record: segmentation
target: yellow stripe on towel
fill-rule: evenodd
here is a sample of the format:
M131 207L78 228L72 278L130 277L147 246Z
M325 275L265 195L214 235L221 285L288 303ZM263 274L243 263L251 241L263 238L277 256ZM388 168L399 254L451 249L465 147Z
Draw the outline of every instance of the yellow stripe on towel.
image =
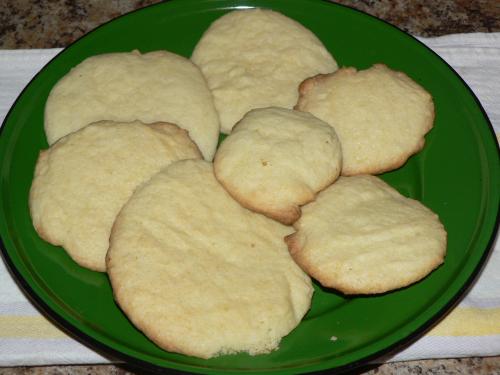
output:
M469 308L456 308L442 321L435 327L426 334L430 336L480 336L500 334L500 308L485 309ZM35 339L52 338L63 338L68 336L42 316L0 316L0 338L31 338Z
M430 336L480 336L500 334L500 308L483 309L473 308L456 308L442 321L435 327L426 334Z
M0 338L29 338L38 339L61 338L68 337L64 333L42 316L0 316Z

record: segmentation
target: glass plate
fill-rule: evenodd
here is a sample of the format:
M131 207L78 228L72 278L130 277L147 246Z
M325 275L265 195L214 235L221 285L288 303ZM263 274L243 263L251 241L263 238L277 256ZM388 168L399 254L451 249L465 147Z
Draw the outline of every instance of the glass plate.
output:
M294 0L257 1L239 0L168 1L125 15L94 30L61 52L33 79L20 96L6 118L0 140L1 189L0 210L0 230L4 258L17 281L45 314L74 337L97 350L145 369L160 371L166 368L205 373L246 372L294 373L334 368L338 370L350 369L389 352L398 350L413 341L446 313L462 296L485 261L495 232L499 199L499 161L497 144L490 124L478 101L457 74L439 57L415 39L396 28L375 18L346 7L322 1ZM204 360L166 352L154 345L129 322L114 302L107 276L78 267L61 249L46 243L35 234L29 215L28 194L38 153L47 147L43 129L43 112L47 95L57 80L86 57L101 53L138 49L142 52L164 49L189 57L194 46L210 23L227 11L248 6L271 7L302 23L320 38L341 66L352 66L363 69L381 61L393 69L404 71L432 94L436 109L435 128L427 135L425 148L401 168L381 177L405 195L420 200L439 215L448 232L448 253L444 264L422 281L403 289L377 296L349 297L316 286L311 309L300 325L281 342L280 349L268 355L252 356L241 354Z

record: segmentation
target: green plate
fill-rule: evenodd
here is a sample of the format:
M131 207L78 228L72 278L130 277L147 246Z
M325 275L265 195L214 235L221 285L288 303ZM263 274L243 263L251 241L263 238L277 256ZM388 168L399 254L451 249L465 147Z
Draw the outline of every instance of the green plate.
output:
M294 373L326 369L347 370L388 352L398 350L414 340L439 319L459 300L485 261L496 230L500 181L498 147L489 122L476 98L455 72L435 54L409 35L377 19L349 8L321 1L295 0L256 1L242 0L174 1L139 10L99 27L64 50L37 75L21 94L5 120L0 141L1 180L0 227L4 259L21 286L44 313L75 337L97 350L145 369L162 371L166 368L205 373L254 372ZM297 328L283 340L280 349L268 355L252 356L242 354L205 360L164 352L134 328L113 301L111 288L106 275L80 268L59 248L48 245L37 236L31 223L28 207L28 194L38 152L47 147L43 129L44 104L51 88L72 67L88 56L105 52L166 49L188 57L203 32L213 20L230 10L249 6L271 7L302 23L318 36L341 65L366 68L379 61L405 72L434 95L436 110L435 128L428 134L424 150L409 160L403 168L382 176L403 194L419 200L438 213L448 232L448 252L445 264L419 283L404 289L378 296L348 298L332 291L316 287L311 310Z

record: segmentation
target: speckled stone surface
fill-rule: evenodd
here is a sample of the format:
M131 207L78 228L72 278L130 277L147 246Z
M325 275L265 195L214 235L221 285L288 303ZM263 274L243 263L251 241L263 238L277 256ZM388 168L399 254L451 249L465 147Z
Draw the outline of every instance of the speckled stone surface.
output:
M93 0L88 1L66 0L0 0L0 48L38 48L63 47L99 25L120 15L145 6L160 2L156 0L125 0L115 1ZM473 1L463 0L420 0L416 1L404 0L365 0L361 1L349 0L341 0L336 2L361 10L385 20L413 34L423 36L434 36L453 33L480 31L500 31L500 0L477 0Z
M432 375L491 375L500 374L500 369L497 357L477 359L479 358L451 359L427 360L401 362L367 367L345 375L361 374L366 375L419 375L423 374ZM0 368L0 375L87 375L91 374L100 375L134 375L141 374L125 366L97 365L95 366L55 366L33 367Z
M130 11L159 2L158 0L91 0L87 1L65 0L0 0L0 48L7 49L63 47L101 24ZM500 0L444 0L440 1L428 0L413 1L409 0L341 0L337 2L366 12L387 21L412 34L423 36L435 36L453 33L500 31ZM378 374L382 375L397 374L433 374L437 375L454 374L500 374L500 357L479 358L449 359L411 361L369 366L356 370L356 374ZM112 374L121 375L137 373L129 368L115 365L101 365L97 366L60 366L0 368L0 375L71 374Z

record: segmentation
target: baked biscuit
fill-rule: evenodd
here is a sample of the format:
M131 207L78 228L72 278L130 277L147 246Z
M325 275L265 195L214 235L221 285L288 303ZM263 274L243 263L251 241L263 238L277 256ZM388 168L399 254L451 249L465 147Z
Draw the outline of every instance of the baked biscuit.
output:
M283 239L292 229L257 213L247 210L234 201L214 177L212 164L201 160L175 162L160 172L135 192L118 216L113 227L107 259L107 268L116 301L135 326L164 350L205 358L245 351L252 355L270 352L278 347L281 338L289 333L300 321L309 308L313 290L309 278L292 260Z
M281 108L272 107L252 110L234 127L231 134L226 138L217 151L214 160L214 169L216 177L231 195L243 206L277 220L285 224L291 224L300 217L300 206L313 200L316 193L332 183L340 174L342 158L340 143L332 127L308 113Z
M309 112L334 127L342 145L344 159L342 175L376 174L395 169L403 165L409 157L422 149L425 141L424 136L433 127L434 113L434 105L429 93L403 73L394 71L380 63L366 70L358 71L354 68L343 68L330 75L321 75L305 80L300 86L300 97L295 109Z
M47 150L42 151L38 159L30 194L30 210L34 226L40 237L53 244L62 246L78 264L96 271L105 271L105 255L108 248L110 231L116 215L135 188L161 169L176 160L190 158L201 158L201 154L194 143L189 139L186 131L168 123L155 123L148 126L138 122L126 123L114 123L107 120L89 125L60 139Z
M324 286L334 288L346 294L368 294L381 293L409 285L423 278L442 263L445 255L447 238L446 232L437 215L417 201L403 196L376 176L366 176L341 177L331 186L319 193L315 201L302 207L302 216L294 225L297 231L286 239L291 254L298 264L311 276L316 279Z
M137 51L122 53L110 53L89 57L75 67L60 80L51 91L46 103L45 114L45 130L48 142L52 144L58 139L90 123L102 120L110 120L120 122L128 122L138 120L145 123L162 122L173 123L188 131L191 138L198 146L205 159L212 160L219 137L219 122L210 91L200 70L188 59L166 51L156 51L143 54Z
M298 86L306 78L321 73L329 73L337 70L337 64L318 38L309 30L297 22L275 11L264 9L250 9L230 12L216 20L205 32L196 46L191 58L201 69L214 96L215 104L220 117L222 132L229 133L234 125L251 109L274 106L292 108L298 99Z

